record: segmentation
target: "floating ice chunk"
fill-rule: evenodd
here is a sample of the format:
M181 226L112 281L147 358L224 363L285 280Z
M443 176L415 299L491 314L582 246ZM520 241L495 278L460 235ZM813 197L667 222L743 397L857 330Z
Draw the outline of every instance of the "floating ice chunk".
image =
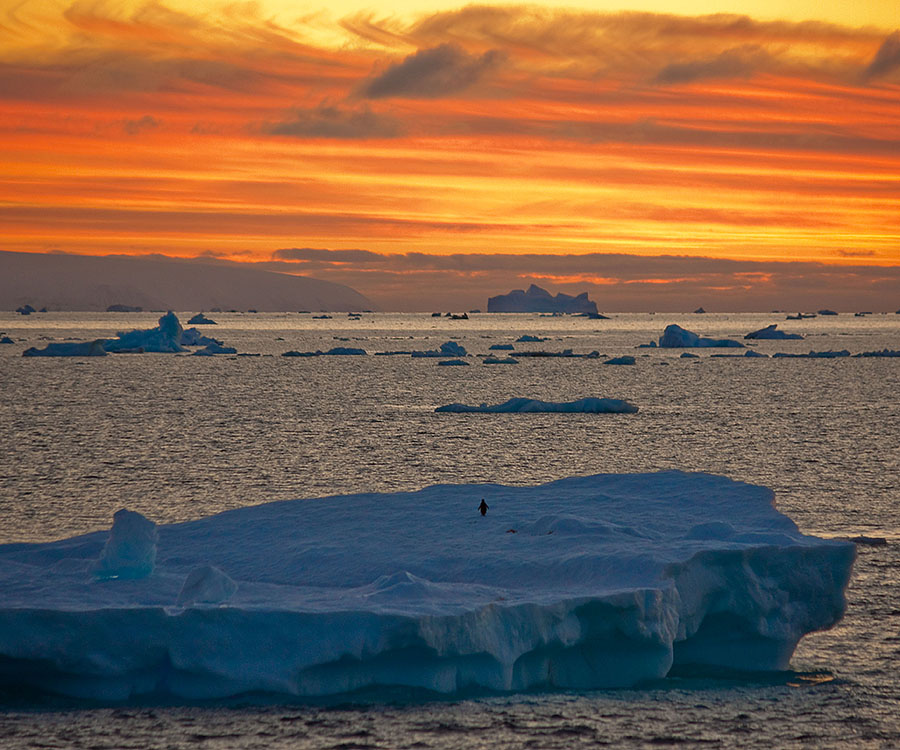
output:
M201 311L189 319L188 324L191 325L217 325L216 321L206 317Z
M119 578L126 579L144 578L153 572L157 553L157 529L156 524L139 513L122 508L114 514L114 522L94 572L98 578L107 579Z
M801 334L791 333L786 333L777 329L777 324L771 324L765 328L746 334L743 339L766 339L789 340L801 340L804 338Z
M460 359L454 359L450 360L443 360L436 363L440 366L467 366L470 364L464 360Z
M172 353L185 351L180 342L183 330L177 316L170 311L159 319L158 328L142 330L134 330L126 333L120 332L117 337L106 341L104 348L111 353L130 351Z
M689 352L685 352L681 353L680 358L685 359L698 359L699 355Z
M232 347L223 346L215 342L211 342L202 349L195 351L194 355L208 356L220 354L236 354L237 352L236 348Z
M523 334L525 335L520 336L516 341L520 343L536 343L543 342L549 340L547 337L541 337L527 334Z
M885 348L885 349L878 351L871 351L858 353L853 357L860 358L883 357L900 357L900 350L890 350Z
M522 398L513 398L501 404L473 406L456 403L436 408L435 412L466 413L536 413L543 412L566 413L636 413L639 408L624 400L601 398L585 398L571 402L546 402L534 399Z
M659 347L668 348L711 347L731 347L740 348L745 345L737 341L729 339L716 339L704 338L675 324L670 324L665 329L659 340Z
M454 341L448 341L440 345L440 350L411 351L411 356L416 358L443 357L463 357L467 356L467 350L461 345Z
M746 358L769 358L766 354L748 349L743 356Z
M327 355L366 355L367 351L361 348L347 347L335 347L324 353Z
M22 352L24 357L71 357L104 356L108 353L104 348L105 341L101 339L92 341L84 342L56 342L50 343L43 349L39 349L31 347Z
M514 344L508 344L497 343L499 344L494 344L489 347L489 350L514 350Z
M624 355L607 360L602 364L609 365L634 365L636 361L634 357L629 355Z
M224 345L221 340L203 335L198 329L194 328L183 330L180 340L181 346L197 346L204 347L211 344Z
M0 338L0 344L14 344L14 340L8 336L2 336L2 338Z
M847 350L841 350L839 351L811 351L805 354L799 353L787 353L779 352L772 355L773 358L822 358L827 359L849 357L851 353Z
M494 356L487 356L482 360L484 364L488 365L495 364L519 364L518 360L514 357L504 357L502 358Z
M228 601L233 595L237 589L237 585L229 576L219 569L210 565L204 565L193 569L187 576L183 584L176 601L176 606L185 607L200 604L219 604Z

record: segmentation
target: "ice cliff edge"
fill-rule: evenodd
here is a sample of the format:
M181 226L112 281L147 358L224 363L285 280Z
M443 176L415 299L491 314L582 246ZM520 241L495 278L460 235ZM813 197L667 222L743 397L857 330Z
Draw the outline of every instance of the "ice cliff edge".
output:
M801 636L831 626L841 618L856 547L850 543L805 536L772 505L772 491L717 476L676 472L574 477L535 487L488 485L433 486L417 492L287 501L240 509L187 523L158 526L128 513L117 517L117 529L50 543L0 545L0 684L114 701L152 693L187 699L220 697L255 691L304 696L341 694L372 686L399 685L452 693L472 686L497 690L618 687L662 677L677 663L769 670L785 668ZM476 509L483 497L490 509L483 518Z

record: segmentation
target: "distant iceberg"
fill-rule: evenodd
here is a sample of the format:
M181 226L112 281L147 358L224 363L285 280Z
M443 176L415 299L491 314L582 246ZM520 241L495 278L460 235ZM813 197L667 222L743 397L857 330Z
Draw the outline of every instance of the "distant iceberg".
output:
M217 325L216 321L206 317L201 311L189 319L188 325Z
M518 360L514 357L510 356L504 357L500 357L489 355L482 360L482 363L487 365L500 364L519 364Z
M743 339L763 339L786 340L801 340L804 338L801 334L791 333L786 333L777 329L777 324L771 324L765 328L746 334Z
M624 400L604 398L585 398L570 402L548 402L532 399L519 397L510 399L502 404L473 406L457 403L447 405L436 408L435 412L464 413L537 413L542 412L565 413L636 413L639 408Z
M739 348L744 346L741 342L729 339L716 339L704 338L675 324L667 325L659 341L659 347L666 348L723 347L732 347Z
M836 624L845 610L845 591L855 554L854 543L806 536L774 507L772 491L716 476L672 471L653 474L574 477L531 488L490 484L430 487L417 492L278 502L233 510L188 523L159 526L136 514L106 530L56 542L0 545L0 684L10 692L35 689L110 702L152 695L183 702L256 692L296 696L340 695L368 687L398 686L449 694L472 688L506 691L624 687L665 677L673 665L767 671L785 669L801 636ZM475 508L483 497L491 510L482 518Z
M488 313L521 313L532 312L555 313L598 313L597 304L588 299L587 291L576 296L559 293L554 296L544 289L532 284L527 291L519 289L503 294L488 298Z
M634 357L629 355L622 355L624 356L615 357L604 361L603 364L606 365L633 365L637 362Z

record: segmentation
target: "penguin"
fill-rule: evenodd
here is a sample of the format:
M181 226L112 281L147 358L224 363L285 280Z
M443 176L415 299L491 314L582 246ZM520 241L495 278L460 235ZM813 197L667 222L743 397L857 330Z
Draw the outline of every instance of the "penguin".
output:
M489 507L486 503L484 499L482 499L480 505L479 504L478 509L483 517L484 516L485 516Z

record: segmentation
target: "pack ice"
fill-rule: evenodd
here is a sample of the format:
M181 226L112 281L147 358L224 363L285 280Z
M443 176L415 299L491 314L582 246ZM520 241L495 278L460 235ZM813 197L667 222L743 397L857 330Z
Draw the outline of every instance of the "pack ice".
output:
M373 686L407 686L449 693L471 688L512 691L536 688L609 688L665 676L675 663L765 671L784 669L802 635L834 625L841 617L855 550L853 543L803 536L789 518L775 510L771 490L711 475L672 471L651 474L574 477L531 488L484 484L430 487L417 492L284 501L234 510L192 522L159 526L131 511L118 512L112 529L56 542L0 545L0 680L13 688L28 686L63 694L115 701L148 694L180 699L214 698L255 691L302 696L335 695ZM484 517L477 511L482 498L490 508Z

